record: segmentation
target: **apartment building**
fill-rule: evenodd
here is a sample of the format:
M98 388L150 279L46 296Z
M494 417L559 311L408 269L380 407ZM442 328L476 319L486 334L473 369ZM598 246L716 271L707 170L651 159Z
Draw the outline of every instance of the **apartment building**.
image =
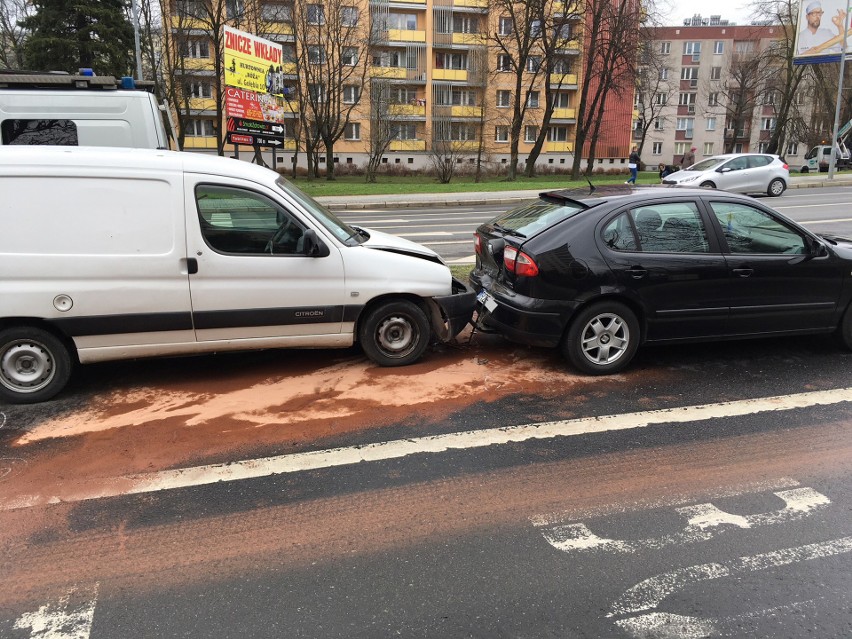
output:
M775 94L765 88L771 69L749 70L748 64L757 58L756 54L776 45L783 34L781 27L776 25L733 26L716 15L707 20L697 16L683 25L657 28L649 57L654 62L643 70L645 74L655 74L653 78L645 78L635 96L634 140L638 141L642 136L643 116L648 119L649 126L642 152L643 162L652 166L659 163L679 165L685 152L694 146L696 160L727 152L764 152L775 123ZM779 152L793 164L808 152L805 144L789 141ZM803 91L798 99L802 105L806 96Z
M495 45L492 38L509 35L518 26L490 0L345 0L349 3L299 5L272 0L227 0L227 24L281 44L284 49L283 82L294 98L281 101L287 139L277 152L281 162L291 162L301 128L298 83L306 81L296 63L301 48L308 46L318 62L323 60L322 43L309 44L294 31L294 14L314 11L317 20L330 11L346 11L347 19L364 27L360 41L342 59L342 64L359 65L367 55L368 66L363 86L354 81L344 86L339 99L345 104L356 104L344 134L334 146L334 163L364 165L368 159L371 119L370 89L380 83L390 100L380 115L393 123L394 137L381 162L418 169L429 165L433 154L452 144L455 163L473 164L478 153L494 167L509 162L510 128L515 82L509 54ZM526 73L538 78L523 89L527 106L519 147L520 168L543 126L548 134L537 164L568 169L573 161L577 104L581 80L582 20L577 16L563 27L570 36L549 61L534 53L527 62ZM224 125L216 120L213 80L215 76L213 30L204 28L200 3L212 0L173 0L169 7L173 40L180 49L173 75L183 84L190 100L182 105L187 120L185 150L215 151L217 128ZM606 128L606 140L599 144L597 154L621 165L629 153L631 110L614 109ZM549 122L544 121L546 83L550 83L554 110ZM566 5L556 1L553 11L567 11ZM233 156L234 148L227 144L225 152ZM522 28L540 29L533 23Z

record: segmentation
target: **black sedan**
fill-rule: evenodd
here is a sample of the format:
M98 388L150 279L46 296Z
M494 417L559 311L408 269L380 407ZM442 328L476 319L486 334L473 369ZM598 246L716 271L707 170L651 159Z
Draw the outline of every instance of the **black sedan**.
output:
M589 374L610 374L626 367L640 344L698 341L834 332L848 348L852 348L852 240L815 235L752 198L715 190L668 187L617 186L589 191L566 190L541 194L539 200L510 211L479 227L475 234L476 266L470 277L479 297L478 326L496 331L516 342L549 347L559 346L573 366Z

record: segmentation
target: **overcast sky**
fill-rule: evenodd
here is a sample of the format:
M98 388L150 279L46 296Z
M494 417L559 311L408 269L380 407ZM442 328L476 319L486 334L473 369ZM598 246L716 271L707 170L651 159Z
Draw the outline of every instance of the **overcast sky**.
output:
M711 15L719 15L723 18L741 25L746 25L750 22L752 10L749 3L738 0L713 0L705 6L713 6L712 10L695 9L703 4L688 0L671 0L666 10L666 5L660 2L657 3L658 8L667 13L663 24L670 25L682 25L684 19L691 18L694 14L699 13L707 19Z

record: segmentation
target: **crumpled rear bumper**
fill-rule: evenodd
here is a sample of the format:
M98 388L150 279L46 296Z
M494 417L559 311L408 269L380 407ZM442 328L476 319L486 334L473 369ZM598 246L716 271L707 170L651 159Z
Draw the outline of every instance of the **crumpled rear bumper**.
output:
M476 304L476 293L465 283L453 277L452 284L452 294L447 296L436 296L431 299L440 307L442 315L443 330L436 331L442 341L448 341L457 335L471 320Z

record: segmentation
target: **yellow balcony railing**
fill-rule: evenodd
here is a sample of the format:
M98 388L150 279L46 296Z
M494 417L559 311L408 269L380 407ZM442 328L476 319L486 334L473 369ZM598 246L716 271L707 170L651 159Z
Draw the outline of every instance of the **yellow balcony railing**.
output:
M371 77L389 78L398 79L406 79L407 75L407 69L403 67L389 67L373 66L370 70Z
M394 0L394 2L401 3L416 5L426 5L426 0Z
M468 79L468 74L467 70L436 69L433 69L433 80L458 81L466 82Z
M295 62L286 62L281 65L283 75L298 75L297 66Z
M287 151L296 151L296 141L289 139L284 141L280 148Z
M452 106L450 115L453 117L482 117L482 108L478 106Z
M192 149L217 149L216 138L214 137L192 137L188 136L184 139L183 150Z
M454 0L452 5L460 7L487 8L489 3L488 0Z
M192 58L184 57L178 63L178 69L182 68L187 71L208 70L212 71L214 67L212 58Z
M274 35L294 35L294 29L292 24L281 22L272 22L263 26L263 32Z
M571 108L556 108L553 110L552 119L576 119L576 113L575 109Z
M426 42L426 32L419 30L407 30L389 29L387 32L387 37L388 41L399 42Z
M178 29L184 31L193 29L206 30L204 31L210 30L210 21L208 20L178 15L172 15L171 20L171 27L174 29Z
M481 46L485 44L486 38L484 34L478 33L453 33L452 38L453 44L475 46Z
M425 140L395 140L390 142L389 150L394 151L425 151L426 147L426 143Z
M212 98L191 98L189 101L189 108L193 110L214 112L216 109L216 101Z
M568 86L577 84L577 75L573 73L568 74L552 73L549 77L550 84L558 84L562 86Z
M572 153L574 148L573 142L545 142L544 147L544 152L565 153Z
M389 105L388 113L392 116L426 116L426 109L425 105L395 104Z

